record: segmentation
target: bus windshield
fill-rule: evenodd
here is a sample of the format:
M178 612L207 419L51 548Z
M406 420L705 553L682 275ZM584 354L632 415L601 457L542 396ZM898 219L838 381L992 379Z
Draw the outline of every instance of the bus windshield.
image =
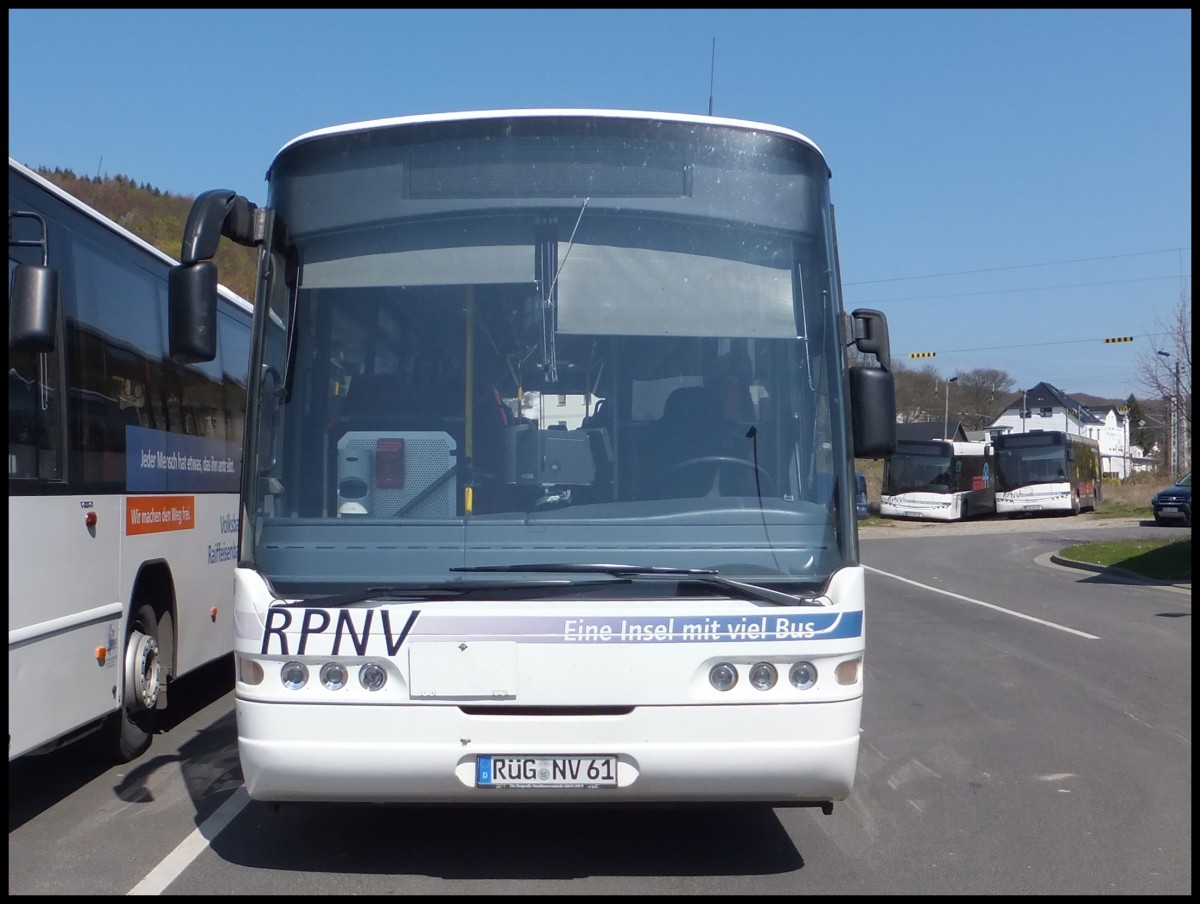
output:
M952 469L950 454L923 450L917 451L901 446L886 463L882 492L889 495L915 491L950 493Z
M852 457L845 417L844 368L826 164L814 146L783 135L687 122L631 123L616 118L544 118L535 123L482 118L431 128L353 130L290 142L270 168L267 309L275 328L264 330L254 440L249 447L244 556L280 590L298 595L354 585L450 579L451 569L521 562L608 563L717 571L738 578L819 588L843 565L856 562Z

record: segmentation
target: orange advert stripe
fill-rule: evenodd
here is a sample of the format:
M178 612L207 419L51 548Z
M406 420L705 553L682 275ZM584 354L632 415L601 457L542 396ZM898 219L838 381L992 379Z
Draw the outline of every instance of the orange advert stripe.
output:
M168 531L193 529L195 525L195 496L154 496L152 497L131 497L127 499L126 514L126 535L132 535Z

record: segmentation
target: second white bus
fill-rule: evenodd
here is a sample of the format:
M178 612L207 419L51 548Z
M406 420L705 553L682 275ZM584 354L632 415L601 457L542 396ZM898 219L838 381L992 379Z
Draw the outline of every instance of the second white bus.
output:
M148 748L171 681L231 653L233 642L233 570L237 552L238 500L251 316L250 304L223 288L213 287L217 303L201 326L216 348L206 363L175 362L167 354L169 332L167 298L172 259L32 170L9 158L9 430L8 479L9 759L52 750L86 736L105 760L130 761Z
M991 443L942 440L899 440L894 454L885 461L879 512L883 517L954 521L994 514L996 510L993 449Z
M1001 434L995 438L997 473L996 512L1009 515L1057 513L1072 514L1094 509L1102 497L1101 459L1098 441L1086 436L1059 431L1034 430L1024 433Z

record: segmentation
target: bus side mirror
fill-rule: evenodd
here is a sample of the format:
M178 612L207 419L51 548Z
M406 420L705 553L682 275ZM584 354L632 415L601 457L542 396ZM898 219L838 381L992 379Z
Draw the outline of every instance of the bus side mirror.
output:
M257 207L244 197L230 190L211 190L201 193L193 202L185 225L180 264L170 270L168 285L169 313L169 353L172 360L181 363L200 363L212 361L217 356L216 313L218 297L218 273L214 258L223 235L240 244L251 246L257 244L255 223Z
M861 352L875 356L883 370L891 372L890 345L886 317L882 312L871 309L855 309L851 315L852 340L856 348Z
M217 282L217 267L210 259L195 263L175 265L170 271L168 281L169 356L178 363L200 363L212 361L216 356L217 330L216 317L218 293Z
M12 274L9 323L10 349L40 353L47 353L54 350L59 297L58 286L58 271L50 266L28 264L22 264L15 267Z
M896 406L893 374L880 368L856 366L849 369L852 436L854 458L887 458L894 453L896 445Z
M220 238L223 235L242 245L251 246L256 245L255 218L257 207L244 197L229 190L210 190L199 195L192 204L185 227L180 261L185 265L210 260L216 255Z
M891 371L890 347L886 317L882 312L870 309L855 309L850 316L847 328L851 334L848 338L861 353L875 355L880 367L853 366L849 368L852 439L855 458L886 458L894 454L896 443L896 407L894 377Z

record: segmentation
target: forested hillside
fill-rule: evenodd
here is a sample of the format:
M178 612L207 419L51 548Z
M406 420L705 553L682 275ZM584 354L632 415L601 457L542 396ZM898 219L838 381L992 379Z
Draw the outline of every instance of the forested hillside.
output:
M178 259L181 251L184 225L194 198L165 193L147 184L140 185L123 175L100 178L81 177L68 170L39 167L35 170L45 178L173 258ZM253 300L257 251L222 239L216 259L221 283L248 300Z

